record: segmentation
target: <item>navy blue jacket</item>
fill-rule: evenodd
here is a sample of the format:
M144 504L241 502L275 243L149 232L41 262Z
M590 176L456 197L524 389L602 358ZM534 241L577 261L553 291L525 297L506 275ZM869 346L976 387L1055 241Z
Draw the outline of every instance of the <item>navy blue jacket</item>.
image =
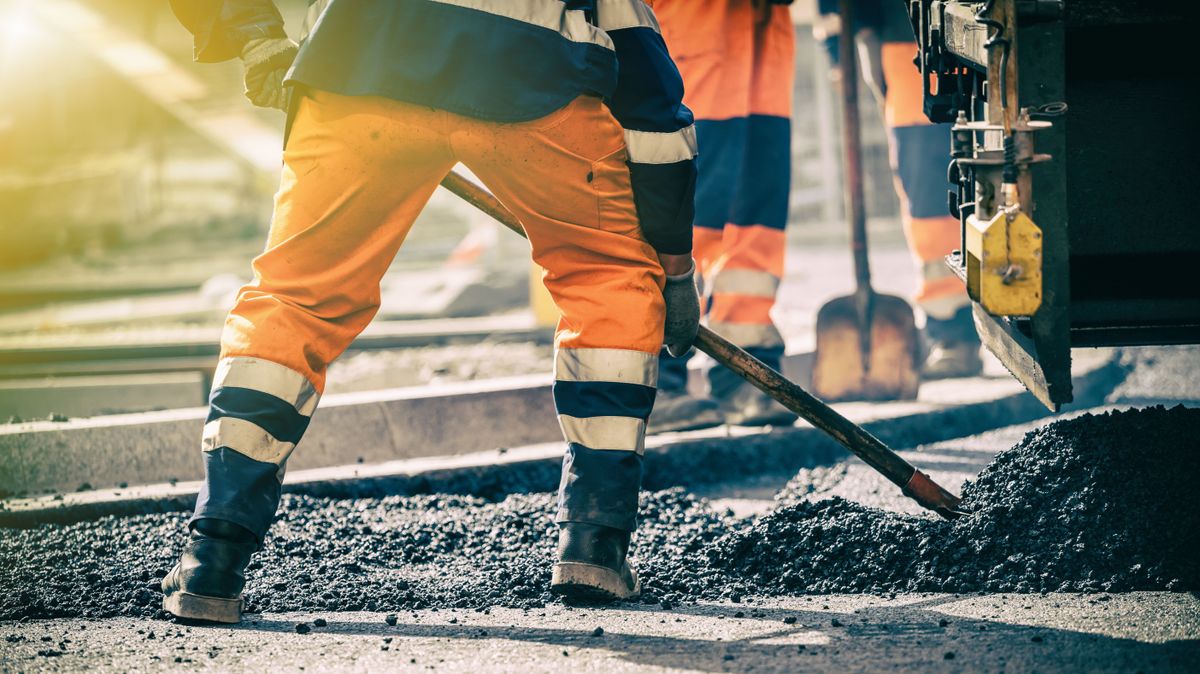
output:
M639 216L646 239L661 253L682 254L691 252L696 145L691 113L683 103L683 83L664 43L652 10L641 0L333 0L314 25L289 75L289 82L345 95L379 95L490 121L516 122L542 118L583 94L602 97L625 130L631 175ZM282 19L271 0L170 0L178 18L194 34L196 60L209 63L236 57L249 39L285 36Z

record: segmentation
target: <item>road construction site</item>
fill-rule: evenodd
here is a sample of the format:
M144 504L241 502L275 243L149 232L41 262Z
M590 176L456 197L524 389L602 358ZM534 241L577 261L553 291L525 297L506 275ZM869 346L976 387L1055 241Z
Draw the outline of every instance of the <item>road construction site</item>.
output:
M163 607L163 581L179 558L206 473L198 441L207 423L222 324L260 244L269 192L277 182L280 119L241 101L241 67L193 69L182 30L158 3L43 0L22 33L64 36L94 64L136 104L108 113L122 124L160 128L115 156L103 109L94 114L102 144L63 143L58 167L15 166L0 172L3 213L26 226L4 230L0 295L0 673L55 671L699 671L1192 672L1200 661L1200 354L1195 336L1194 292L1157 274L1191 250L1166 237L1145 250L1096 226L1108 221L1072 202L1075 254L1067 255L1065 208L1055 211L1062 178L1040 172L1036 213L1028 189L992 225L1040 223L1030 260L1011 259L980 289L981 252L964 243L947 261L971 288L974 325L986 346L981 374L921 381L913 297L930 261L916 262L904 242L880 110L855 101L854 86L828 87L829 65L811 29L816 5L793 8L798 43L786 260L771 317L786 343L780 378L703 326L689 373L692 393L704 393L706 368L723 361L803 417L795 425L710 428L650 435L645 442L638 527L629 553L642 583L637 600L569 603L549 591L560 528L554 521L564 446L552 391L554 310L528 257L523 227L493 199L443 182L382 282L377 319L331 367L320 408L287 466L277 519L248 568L243 622L220 626L172 617ZM1018 10L1037 13L1056 3L990 3L949 19L1010 26L997 67L1007 70ZM963 217L988 201L962 198L1001 178L997 157L979 156L971 180L960 180L948 210ZM1072 125L1109 110L1074 90ZM1050 119L1068 109L1050 85L1032 105ZM1020 25L1052 56L1057 38L1039 22ZM987 71L965 91L1016 83ZM967 78L964 65L938 60L942 78ZM829 372L861 390L831 396ZM858 83L851 49L841 62L843 81ZM284 0L290 22L307 13L308 2ZM845 190L852 235L845 234L837 197ZM840 126L847 170L839 182L836 136ZM843 355L830 361L828 335L840 331ZM956 134L957 160L980 151ZM1113 221L1186 222L1170 214ZM833 92L843 94L843 121L833 121ZM1123 259L1162 248L1177 257ZM890 376L888 349L905 361ZM1172 156L1162 145L1132 155ZM1072 153L1048 143L1059 163ZM1079 246L1112 241L1114 251ZM1032 130L1023 108L1018 131Z
M457 319L461 332L401 321L383 343L365 343L335 367L321 413L289 467L280 518L249 570L246 622L234 628L205 627L173 619L161 609L160 581L177 556L202 473L195 442L206 412L200 407L155 410L165 390L198 404L205 386L203 373L145 394L125 364L103 374L117 384L78 390L71 415L45 407L0 428L4 499L0 504L0 671L143 671L180 667L218 671L268 666L284 670L540 671L589 668L607 671L793 671L804 667L874 672L881 664L912 671L1189 671L1200 652L1200 504L1197 499L1200 384L1194 347L1081 350L1074 353L1074 404L1054 416L993 361L980 377L923 383L918 400L834 405L962 499L966 518L941 521L813 426L749 429L730 427L653 436L647 444L639 528L632 551L645 588L639 601L599 606L568 606L548 593L556 527L552 520L562 447L551 401L549 332L518 313ZM797 382L811 376L814 309L850 286L821 244L793 249L778 314L791 339L783 371ZM911 263L895 236L873 250L883 291L910 293ZM51 335L10 337L14 352L56 348ZM104 390L126 392L123 414L106 415ZM161 373L163 360L149 355L137 366ZM104 370L115 361L87 357L79 361ZM142 330L120 339L147 340Z
M592 668L617 671L792 671L804 667L875 671L884 658L894 668L927 671L1190 671L1200 647L1197 478L1200 386L1188 367L1198 355L1188 347L1107 353L1092 373L1079 378L1080 408L1015 425L981 414L954 416L953 405L875 421L872 427L907 459L963 498L970 516L948 523L923 511L865 465L802 427L741 436L728 430L665 436L648 452L640 524L633 553L646 589L639 602L598 607L565 606L548 593L556 461L517 447L475 463L433 462L420 469L293 483L267 544L250 568L247 623L232 629L183 624L162 612L158 583L176 557L186 515L176 497L148 495L134 502L145 513L95 517L106 510L70 508L72 495L56 502L72 523L51 525L53 506L31 507L0 534L0 615L5 671L131 671L183 666L214 671L264 666L349 671L388 669L505 671ZM987 383L958 381L959 391ZM9 518L23 512L10 500Z
M1076 404L1053 416L993 361L978 378L924 383L918 400L835 405L941 484L962 497L971 516L949 523L923 510L879 475L812 426L754 429L728 427L650 437L646 455L640 527L632 551L645 587L640 601L596 607L567 606L548 592L556 528L552 520L562 450L550 395L548 332L515 315L443 320L473 322L458 334L403 321L404 342L366 344L335 366L322 411L290 465L280 518L249 572L247 621L234 629L184 624L162 611L159 584L176 557L202 473L194 443L204 420L203 407L156 411L139 401L135 373L108 373L132 401L125 414L104 415L95 389L74 397L84 415L10 423L0 433L7 497L0 505L0 671L145 671L178 666L216 671L267 666L285 670L542 671L561 669L720 671L875 670L882 661L908 670L1187 671L1200 651L1199 505L1197 498L1200 385L1193 347L1079 351L1074 358ZM793 336L784 372L799 382L810 376L814 309L850 285L810 247L791 250L778 315ZM884 235L874 254L884 291L908 294L911 264L898 239ZM165 388L186 401L203 395L203 377Z

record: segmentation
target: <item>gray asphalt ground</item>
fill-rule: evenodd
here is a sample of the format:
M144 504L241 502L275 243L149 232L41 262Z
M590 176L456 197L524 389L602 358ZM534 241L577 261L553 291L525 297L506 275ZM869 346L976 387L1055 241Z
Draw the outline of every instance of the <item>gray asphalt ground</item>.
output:
M871 671L1112 672L1200 671L1200 593L1124 593L1120 594L976 595L830 595L674 606L651 605L585 609L554 605L542 609L426 610L398 614L392 626L382 613L270 613L254 615L237 627L204 627L144 619L52 620L0 623L0 672L81 671L107 672L188 671L450 671L504 672L583 671L622 672L664 671L715 672ZM952 490L1042 421L908 450L906 456ZM1113 406L1165 397L1197 404L1196 351L1183 349L1130 357L1140 368L1112 398ZM858 463L848 462L811 476L813 499L837 495L879 507L907 511L912 507L889 485ZM769 483L720 487L707 494L715 507L728 507L749 517L771 508L782 483ZM1180 388L1164 391L1162 371L1191 374ZM807 269L801 275L821 278L820 270Z
M1117 594L837 595L763 599L748 597L739 602L586 608L552 605L543 609L425 610L397 614L394 626L383 613L268 613L252 616L238 627L205 627L142 619L44 620L0 624L0 672L76 671L121 672L174 670L197 671L467 671L490 672L595 671L768 672L817 671L1200 672L1200 593L1136 593ZM907 450L905 454L953 490L1038 422ZM910 505L867 469L849 461L811 477L813 500L837 494L886 509L908 510ZM713 490L714 507L728 506L748 517L771 508L778 483Z
M379 613L265 614L234 628L187 626L147 620L42 621L0 626L8 641L0 645L0 672L74 671L109 672L162 671L340 671L610 672L981 671L1195 672L1200 654L1200 599L1189 594L1135 593L1120 595L983 595L827 596L691 606L584 609L557 605L538 610L428 611L400 614L394 627ZM296 633L299 622L309 626L308 634ZM318 617L327 625L313 626Z

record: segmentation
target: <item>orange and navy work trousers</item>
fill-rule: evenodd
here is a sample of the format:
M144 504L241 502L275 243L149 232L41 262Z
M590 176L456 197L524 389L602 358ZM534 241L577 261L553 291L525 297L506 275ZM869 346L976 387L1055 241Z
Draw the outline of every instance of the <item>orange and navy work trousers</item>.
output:
M325 384L327 368L368 324L380 306L380 281L413 223L442 178L458 161L468 166L521 221L561 317L557 329L554 397L567 444L557 518L632 530L635 524L646 419L653 405L664 322L663 273L654 250L642 237L631 188L623 130L598 98L584 96L544 118L524 123L493 123L377 97L350 97L315 91L298 102L285 152L283 172L266 249L253 261L254 279L241 290L224 326L221 359L202 440L207 476L193 517L231 520L263 538L278 506L285 463L307 427Z
M884 118L890 137L890 156L897 192L901 202L901 217L909 247L920 269L919 286L915 301L927 315L927 328L934 333L943 328L956 333L962 331L944 324L951 322L969 329L969 334L931 334L934 339L955 341L974 337L974 327L968 316L965 321L953 319L969 304L964 285L945 263L945 257L960 246L961 230L959 221L948 212L947 202L950 124L932 124L923 112L923 88L920 73L912 63L918 47L914 42L884 42L880 54L885 87Z
M878 45L878 51L869 51L861 61L864 77L875 82L882 91L884 120L889 134L890 158L896 190L901 202L901 218L908 244L919 270L918 289L915 300L927 316L926 331L936 341L957 341L977 338L970 315L968 299L963 285L945 264L944 257L960 246L961 231L959 221L949 214L947 202L950 124L932 124L924 114L922 79L914 61L917 49L908 15L902 4L888 0L863 0L856 3L854 34L861 37L865 31L872 31L878 39L865 44ZM827 47L834 61L839 60L842 47L838 43L838 4L836 0L818 0Z
M784 350L784 341L771 316L784 266L790 180L790 145L794 58L794 31L787 7L758 0L659 0L654 4L664 38L686 84L684 102L694 112L699 151L694 250L706 297L707 320L711 328L777 369ZM663 354L660 387L679 390L686 385L686 361ZM710 391L718 398L731 393L741 382L734 374L718 366L709 373Z

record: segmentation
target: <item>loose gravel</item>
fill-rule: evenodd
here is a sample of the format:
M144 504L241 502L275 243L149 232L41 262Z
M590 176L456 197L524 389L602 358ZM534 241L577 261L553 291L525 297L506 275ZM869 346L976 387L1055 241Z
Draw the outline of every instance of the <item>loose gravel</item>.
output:
M1066 591L1193 590L1200 587L1200 409L1155 407L1059 421L1030 433L1017 446L1001 454L963 489L963 508L973 514L953 523L886 512L836 498L781 507L723 540L711 551L711 564L762 593L949 591L1029 592Z
M1162 407L1059 421L1034 432L998 458L964 489L964 504L973 514L954 523L893 513L838 499L788 504L752 521L738 520L679 489L644 494L635 552L645 589L644 601L670 605L701 599L836 592L1200 590L1200 451L1200 410ZM251 611L336 610L398 611L425 608L537 607L553 600L547 592L555 535L551 494L515 494L494 499L445 495L344 499L286 495L280 519L249 570L248 606ZM172 565L182 541L183 514L156 514L26 530L0 530L0 620L38 617L167 616L160 611L159 580Z

